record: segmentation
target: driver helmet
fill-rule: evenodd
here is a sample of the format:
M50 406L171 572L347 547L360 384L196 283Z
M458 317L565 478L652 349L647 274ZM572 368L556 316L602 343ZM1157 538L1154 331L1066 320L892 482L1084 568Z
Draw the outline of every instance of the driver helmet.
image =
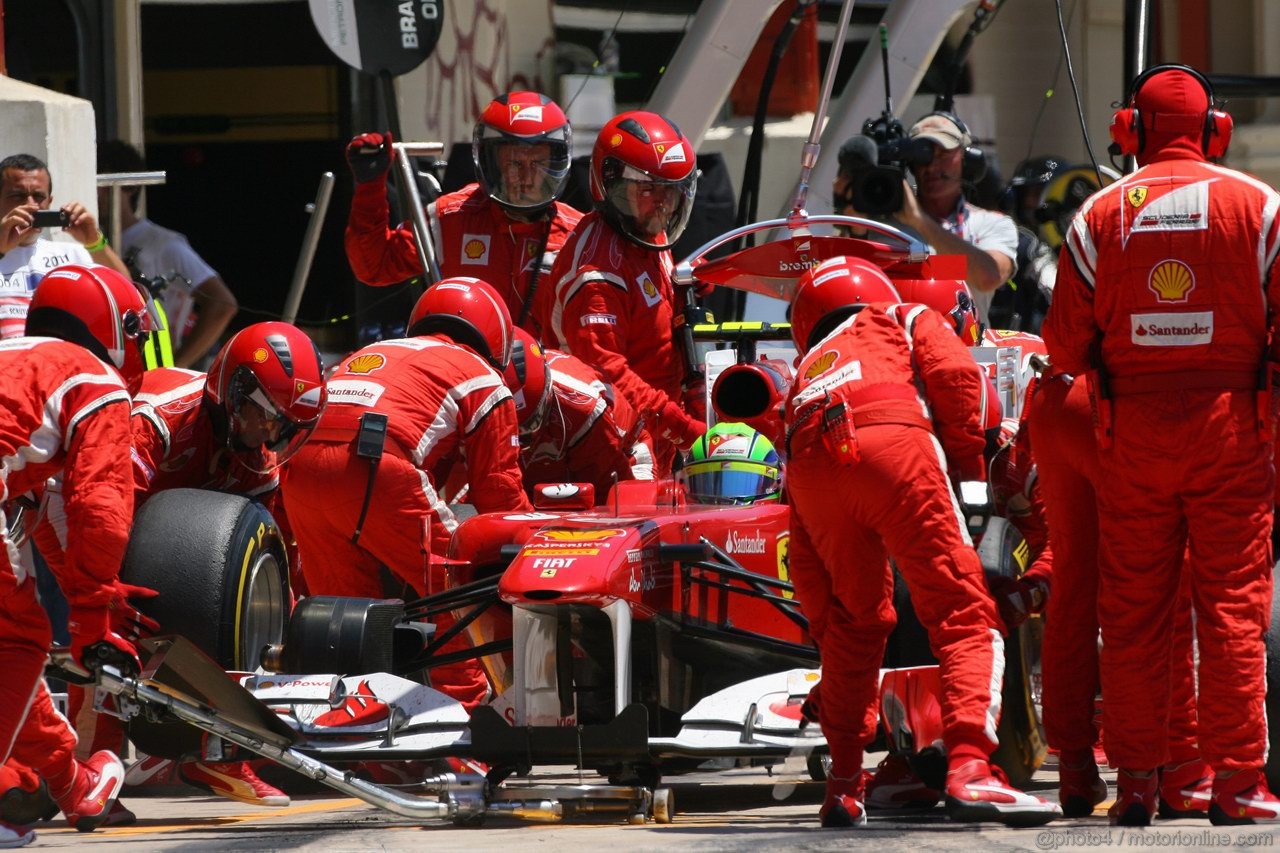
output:
M206 378L204 393L205 407L213 419L215 436L246 467L258 473L269 473L290 458L310 436L326 407L327 393L321 355L312 340L293 325L277 321L256 323L238 332L217 352Z
M569 178L571 151L571 128L564 113L548 96L528 91L499 95L482 112L473 131L472 155L479 183L488 196L509 212L525 215L537 214L553 203L563 192Z
M149 303L137 285L114 269L96 264L70 264L55 268L42 278L32 296L25 328L26 336L56 338L80 345L117 369L131 395L137 393L145 367L143 350L149 335L160 326L149 312Z
M739 505L779 501L781 496L782 470L780 458L772 443L762 434L742 423L722 422L714 425L695 441L685 456L683 464L675 475L678 482L684 485L691 501L704 504Z
M590 170L590 187L594 204L611 226L628 240L644 248L658 250L670 249L683 233L692 210L699 173L693 146L675 125L661 115L645 111L628 111L608 121L599 134L593 148Z

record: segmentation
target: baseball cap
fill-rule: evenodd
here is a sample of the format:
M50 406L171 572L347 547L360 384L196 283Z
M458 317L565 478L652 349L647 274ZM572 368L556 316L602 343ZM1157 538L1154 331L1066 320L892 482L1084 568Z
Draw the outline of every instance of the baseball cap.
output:
M966 147L972 144L971 136L949 117L939 114L933 114L924 117L912 126L908 134L910 138L923 138L940 146L944 149L949 150L959 147Z

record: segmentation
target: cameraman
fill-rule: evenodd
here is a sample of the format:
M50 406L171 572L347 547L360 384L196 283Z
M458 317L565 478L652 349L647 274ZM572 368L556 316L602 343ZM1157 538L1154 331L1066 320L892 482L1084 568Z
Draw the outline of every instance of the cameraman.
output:
M912 162L910 168L918 186L914 193L905 178L902 207L886 217L875 217L919 237L937 253L963 255L968 261L968 282L983 325L989 324L989 310L993 292L1014 274L1018 240L1016 226L1011 218L1001 213L977 207L965 200L962 189L962 169L965 152L973 143L969 133L947 114L935 113L925 117L911 127L907 137L929 142L933 155L929 163ZM851 174L847 166L861 159L854 149L860 137L854 137L841 148L841 167L832 188L837 212L858 216L862 215L853 207Z

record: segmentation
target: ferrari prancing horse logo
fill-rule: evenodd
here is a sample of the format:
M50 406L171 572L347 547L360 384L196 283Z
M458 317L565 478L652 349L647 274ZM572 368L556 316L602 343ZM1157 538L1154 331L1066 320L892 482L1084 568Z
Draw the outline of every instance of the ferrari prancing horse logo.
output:
M1148 188L1144 186L1136 186L1129 188L1126 192L1126 197L1130 204L1136 208L1141 206L1147 197L1148 192Z

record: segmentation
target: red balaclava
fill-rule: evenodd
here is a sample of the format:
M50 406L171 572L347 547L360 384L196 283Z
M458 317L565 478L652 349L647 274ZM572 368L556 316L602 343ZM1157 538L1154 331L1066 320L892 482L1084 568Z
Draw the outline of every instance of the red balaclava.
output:
M1145 143L1136 157L1139 166L1159 161L1179 159L1206 160L1202 145L1205 116L1211 105L1204 87L1195 77L1179 69L1172 69L1157 74L1145 81L1134 98L1134 105L1139 112L1144 129Z

